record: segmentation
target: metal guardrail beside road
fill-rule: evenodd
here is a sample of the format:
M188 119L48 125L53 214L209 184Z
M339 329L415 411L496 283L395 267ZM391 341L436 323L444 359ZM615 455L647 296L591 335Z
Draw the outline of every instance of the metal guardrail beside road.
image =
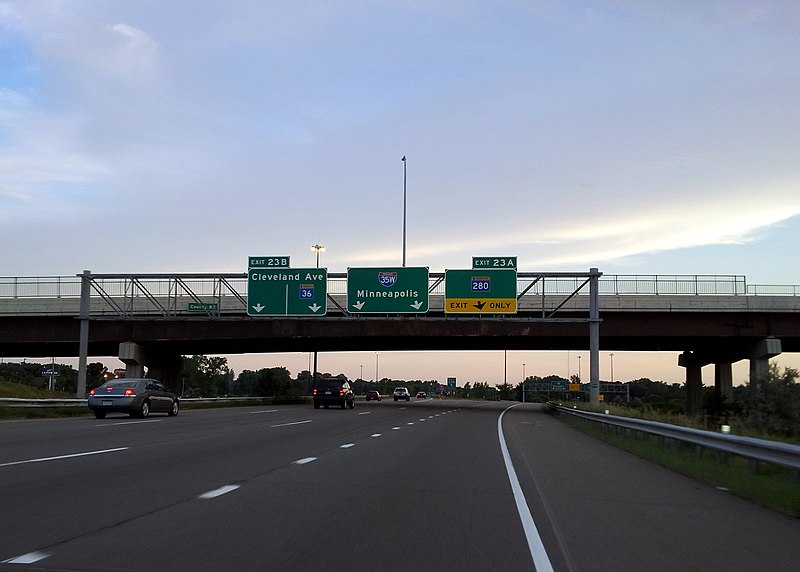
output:
M735 455L752 460L776 465L795 470L800 470L800 446L778 442L690 428L663 423L584 411L551 404L559 413L572 415L597 423L645 433L702 447L718 452Z

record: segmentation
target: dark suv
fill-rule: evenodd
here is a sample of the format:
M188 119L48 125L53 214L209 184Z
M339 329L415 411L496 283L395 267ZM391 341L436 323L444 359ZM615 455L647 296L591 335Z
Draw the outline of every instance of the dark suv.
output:
M343 410L347 407L353 410L355 403L355 397L350 385L347 381L343 381L338 379L323 379L318 381L313 393L313 398L314 408L317 409L322 405L327 408L331 405L339 405Z

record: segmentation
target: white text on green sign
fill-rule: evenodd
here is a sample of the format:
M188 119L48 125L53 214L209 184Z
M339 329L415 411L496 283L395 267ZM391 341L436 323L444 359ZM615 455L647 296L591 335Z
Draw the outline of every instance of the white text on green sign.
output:
M327 311L327 269L322 268L304 269L264 269L250 269L248 273L248 316L259 316L291 315L298 316L324 316Z
M517 257L472 257L472 265L473 269L486 268L500 268L517 269Z
M187 310L190 311L206 312L211 311L218 311L219 307L218 303L194 303L190 302L187 306Z
M248 269L257 268L288 268L290 257L288 256L259 256L261 257L252 256L248 258Z
M424 313L428 311L428 285L429 273L427 267L387 267L382 268L349 268L347 281L348 309L351 313Z
M516 313L517 309L516 288L516 269L473 269L471 270L447 270L445 274L445 292L444 309L445 313L470 313L503 314Z

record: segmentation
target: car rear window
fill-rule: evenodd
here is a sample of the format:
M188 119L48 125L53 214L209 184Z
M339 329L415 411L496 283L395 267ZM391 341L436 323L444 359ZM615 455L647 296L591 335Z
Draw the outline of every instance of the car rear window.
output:
M339 380L322 380L317 382L317 389L335 389L337 390L341 388L343 384L343 382Z
M122 388L122 389L135 387L139 383L135 381L125 381L117 380L115 381L109 381L102 385L103 388L109 387L116 388Z

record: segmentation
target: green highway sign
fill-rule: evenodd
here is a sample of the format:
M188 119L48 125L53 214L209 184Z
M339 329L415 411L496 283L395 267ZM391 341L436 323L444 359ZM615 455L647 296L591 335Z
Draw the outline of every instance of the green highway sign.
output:
M249 316L324 316L327 311L327 269L321 268L300 269L294 268L249 268L248 276L247 312Z
M254 257L252 256L248 258L248 269L257 268L289 268L289 256L266 256Z
M383 267L381 268L348 268L347 281L347 310L351 313L427 313L429 298L428 294L429 272L428 267Z
M195 303L191 302L187 304L187 310L191 312L199 312L218 311L219 307L218 303Z
M489 268L496 268L517 269L517 256L512 257L472 257L472 269Z
M516 270L510 269L487 269L481 268L469 270L446 270L445 275L445 292L444 309L445 313L484 313L488 314L509 313L517 313L517 299Z

